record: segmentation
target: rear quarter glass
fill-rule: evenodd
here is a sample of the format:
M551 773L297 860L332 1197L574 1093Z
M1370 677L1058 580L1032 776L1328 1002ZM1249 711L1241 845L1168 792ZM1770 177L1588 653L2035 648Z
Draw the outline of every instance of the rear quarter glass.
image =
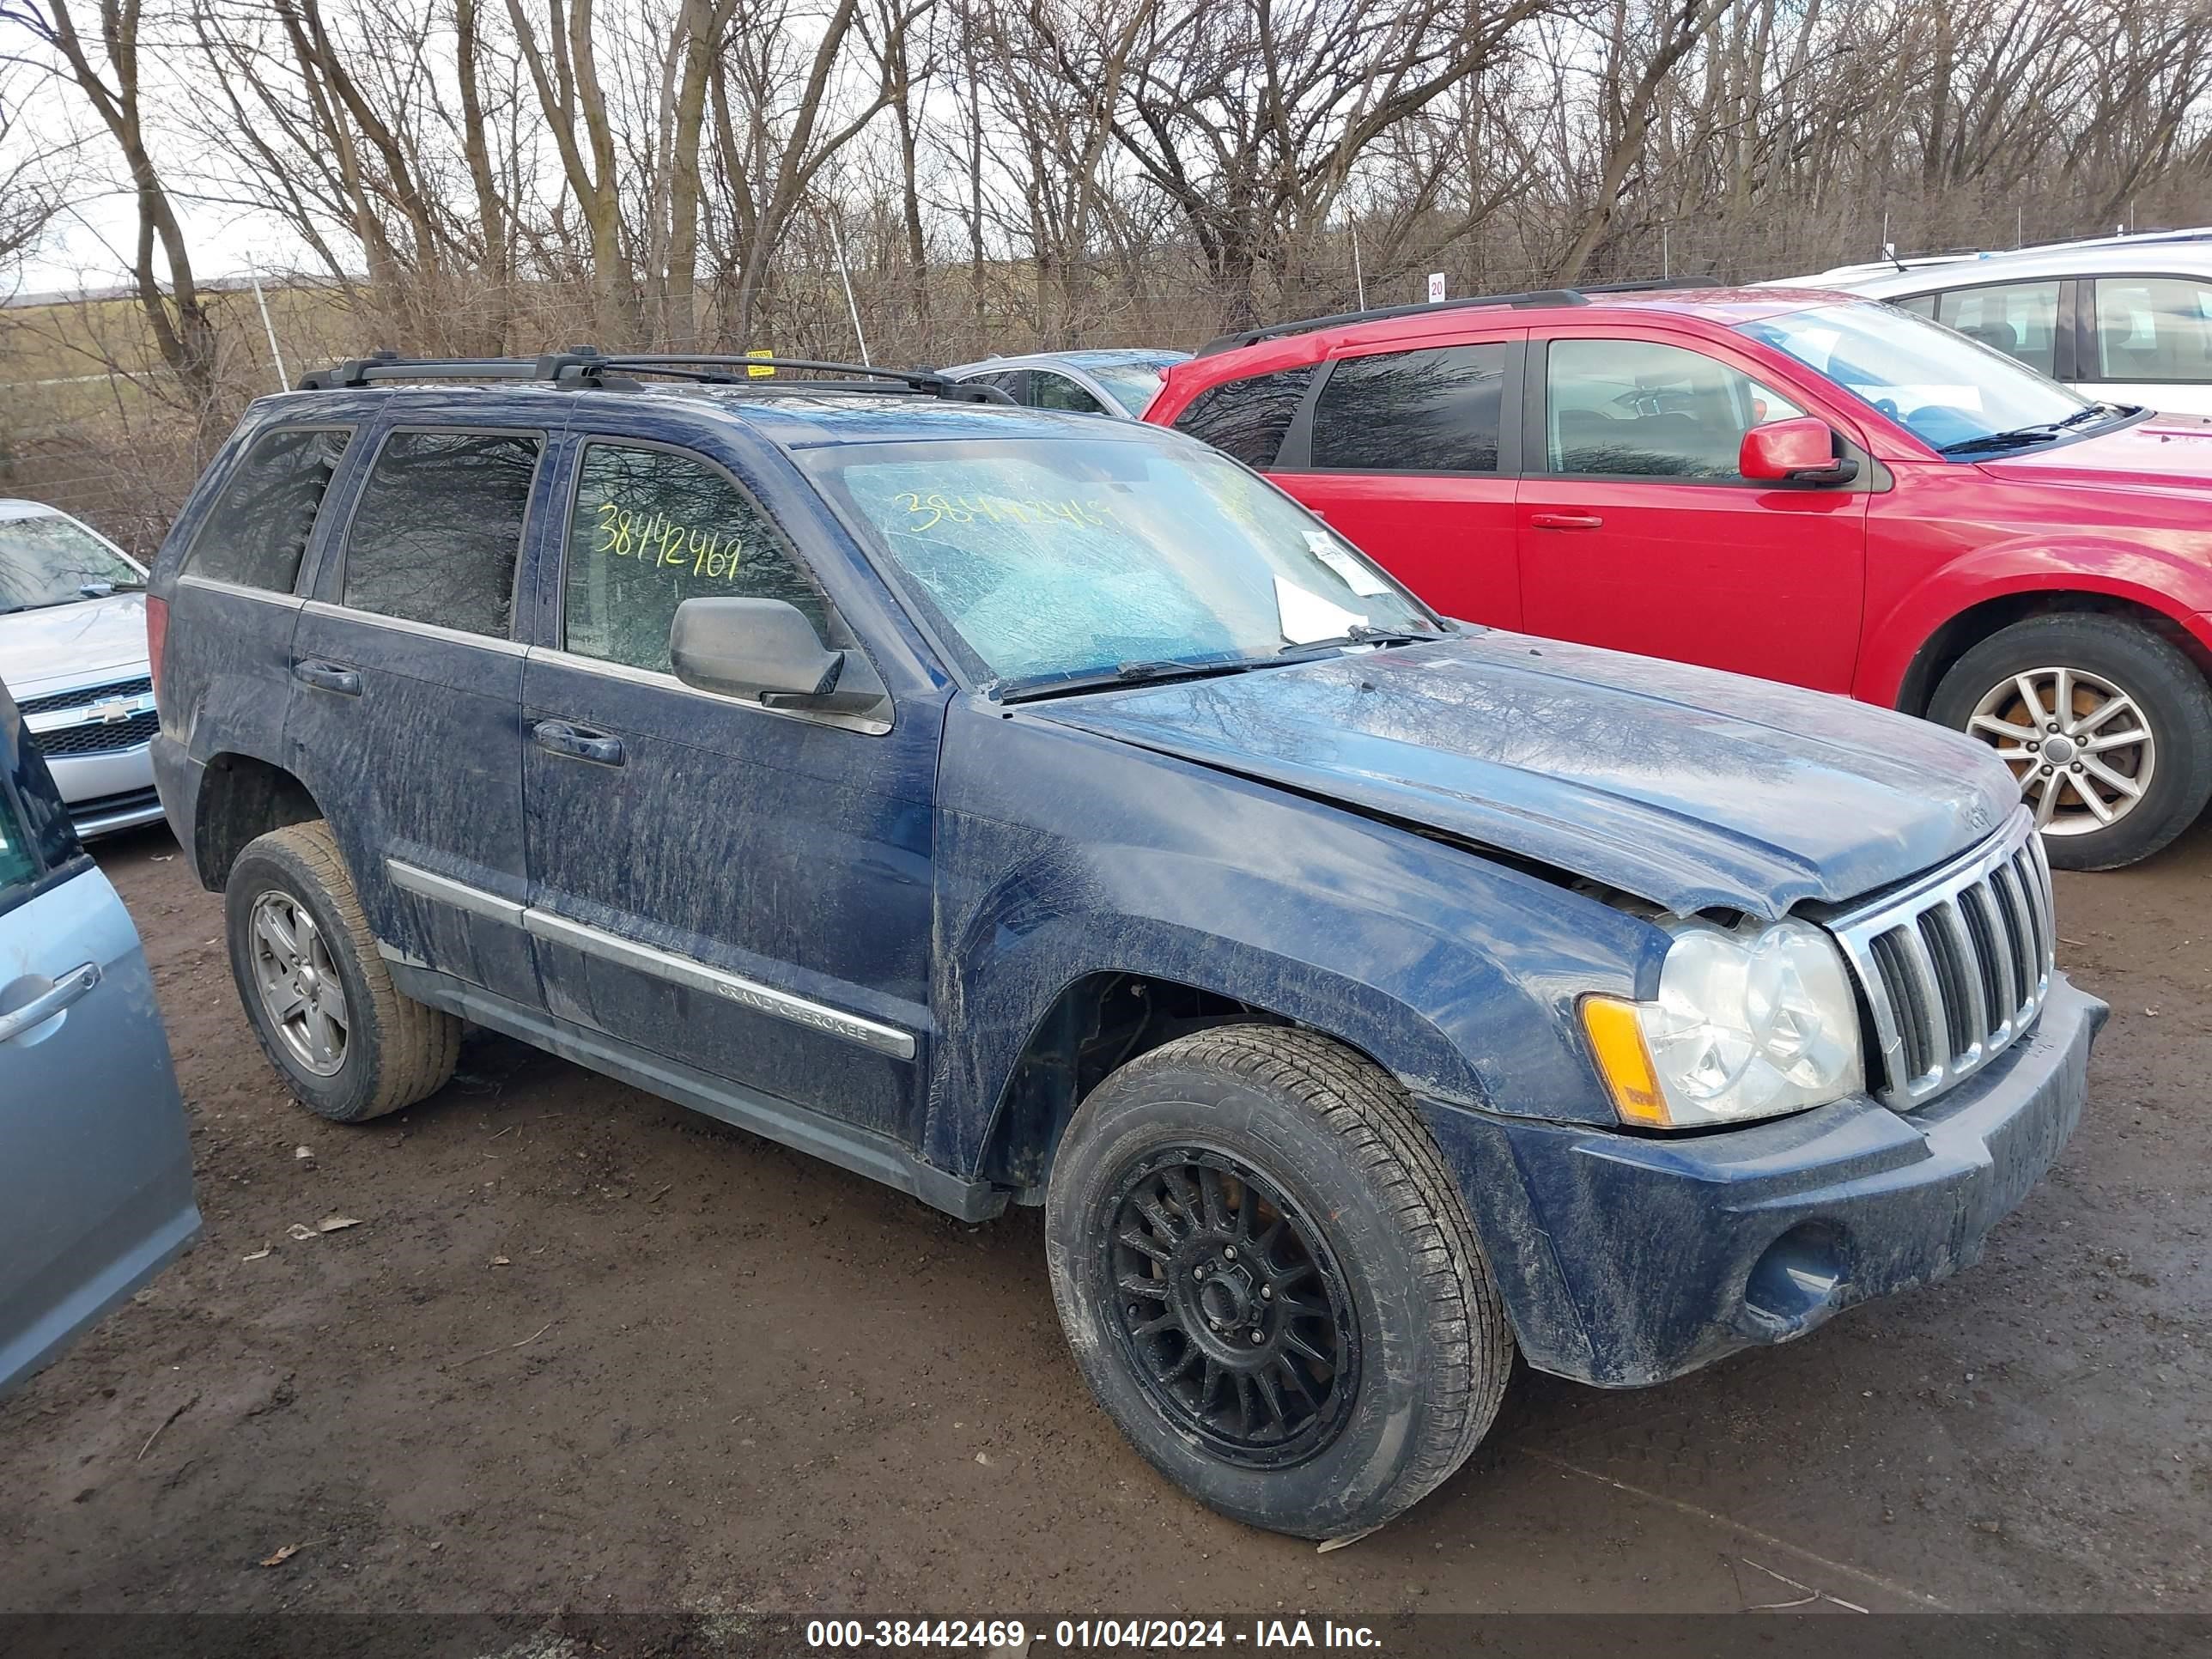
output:
M328 487L352 437L351 428L281 428L254 439L220 489L181 566L185 574L280 592L292 592Z

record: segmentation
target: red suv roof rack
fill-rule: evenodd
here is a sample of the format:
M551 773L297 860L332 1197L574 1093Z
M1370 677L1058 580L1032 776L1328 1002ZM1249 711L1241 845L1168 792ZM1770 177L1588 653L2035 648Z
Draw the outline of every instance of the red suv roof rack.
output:
M1710 289L1719 284L1711 277L1671 276L1612 283L1510 292L1350 312L1274 325L1221 336L1200 347L1194 356L1202 357L1238 349L1267 339L1327 328L1454 309L1498 307L1528 307L1583 305L1594 295L1672 289Z

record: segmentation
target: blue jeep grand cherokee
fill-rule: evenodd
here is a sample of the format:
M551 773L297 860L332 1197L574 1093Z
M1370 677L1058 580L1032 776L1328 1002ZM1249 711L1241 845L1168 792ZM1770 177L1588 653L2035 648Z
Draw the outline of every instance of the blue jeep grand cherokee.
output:
M504 1032L900 1188L965 1218L1042 1202L1054 1292L1077 1363L1103 1405L1164 1474L1230 1516L1307 1536L1342 1535L1394 1516L1450 1474L1492 1421L1516 1349L1540 1370L1612 1387L1652 1383L1970 1262L2076 1124L2101 1006L2055 971L2049 875L2008 773L1972 740L1842 699L1444 620L1252 472L1172 432L1019 409L930 375L748 384L728 362L568 354L525 362L353 362L253 406L174 525L151 580L161 799L201 880L227 895L230 960L263 1048L306 1106L352 1121L420 1101L450 1075L464 1021Z

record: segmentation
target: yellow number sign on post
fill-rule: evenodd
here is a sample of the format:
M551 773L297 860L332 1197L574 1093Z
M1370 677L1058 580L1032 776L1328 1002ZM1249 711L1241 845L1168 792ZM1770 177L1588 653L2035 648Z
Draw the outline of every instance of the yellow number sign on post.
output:
M757 363L748 366L747 374L749 378L762 378L771 377L776 373L773 365L766 363ZM772 349L749 349L745 354L748 358L771 358L775 354Z

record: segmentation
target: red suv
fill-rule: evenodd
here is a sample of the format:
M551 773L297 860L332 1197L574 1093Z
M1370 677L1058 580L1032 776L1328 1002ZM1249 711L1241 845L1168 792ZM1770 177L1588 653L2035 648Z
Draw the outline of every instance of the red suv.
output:
M1664 288L1516 295L1314 319L1225 337L1174 369L1145 418L1199 435L1263 471L1447 613L1501 626L1785 680L1919 714L1981 737L2012 765L2058 866L2105 869L2143 857L2172 840L2203 809L2212 782L2212 422L2088 401L2004 355L1904 311L1840 293Z

